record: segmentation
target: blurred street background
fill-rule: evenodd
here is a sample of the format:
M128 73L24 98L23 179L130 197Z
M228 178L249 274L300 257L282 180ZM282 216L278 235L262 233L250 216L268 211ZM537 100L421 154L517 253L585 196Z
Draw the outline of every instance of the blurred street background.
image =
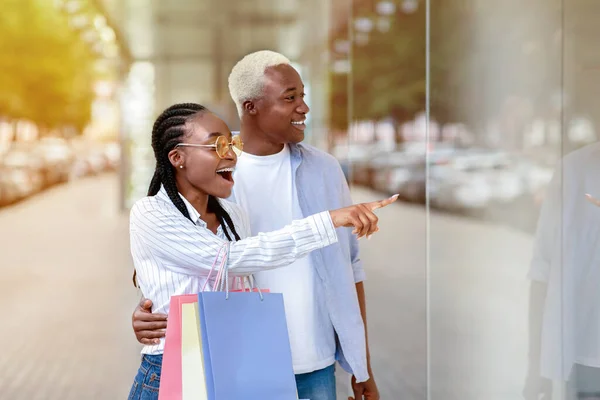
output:
M289 57L304 79L309 107L306 141L338 157L357 201L370 201L399 192L401 201L382 211L381 233L360 245L365 266L370 339L374 373L384 400L425 399L496 400L523 399L530 341L528 318L528 272L538 215L553 174L563 156L596 142L600 131L600 53L598 48L600 3L594 0L303 0L0 0L0 225L0 302L8 312L1 325L0 390L1 399L125 399L139 363L139 349L131 328L131 315L140 295L131 283L132 266L128 238L128 208L146 192L154 166L150 140L153 119L166 107L177 102L199 102L223 117L233 131L240 125L227 89L227 77L234 64L248 52L269 48ZM340 373L339 399L346 399L346 376ZM563 398L555 389L553 400Z

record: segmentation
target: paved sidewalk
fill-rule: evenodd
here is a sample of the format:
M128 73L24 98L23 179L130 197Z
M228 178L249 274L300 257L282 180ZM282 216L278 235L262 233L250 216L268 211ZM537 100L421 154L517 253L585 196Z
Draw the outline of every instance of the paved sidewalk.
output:
M116 210L118 187L115 175L104 175L56 188L10 208L0 210L0 302L5 310L0 331L0 341L3 345L0 367L0 398L8 400L46 400L125 399L137 367L139 349L130 328L130 316L138 296L131 283L127 228L127 216L118 215Z

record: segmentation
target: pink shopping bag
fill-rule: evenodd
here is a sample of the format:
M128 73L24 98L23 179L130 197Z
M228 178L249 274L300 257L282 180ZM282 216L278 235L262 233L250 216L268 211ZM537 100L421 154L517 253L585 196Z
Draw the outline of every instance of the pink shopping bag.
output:
M170 300L170 308L168 317L167 330L165 337L165 344L163 354L163 360L161 374L161 379L159 389L159 400L182 400L182 321L181 304L192 303L198 303L198 298L197 294L182 295L172 296ZM219 251L210 271L206 282L201 290L204 290L210 278L224 246Z
M268 293L271 291L268 289L260 289L256 287L251 287L253 286L248 287L246 286L244 280L248 277L244 277L240 276L235 278L233 284L231 292L257 292Z
M182 346L181 315L181 304L190 303L196 303L198 299L197 295L182 295L178 296L172 296L170 302L170 308L168 316L167 330L165 338L165 342L159 390L159 400L182 400L182 357L181 350Z

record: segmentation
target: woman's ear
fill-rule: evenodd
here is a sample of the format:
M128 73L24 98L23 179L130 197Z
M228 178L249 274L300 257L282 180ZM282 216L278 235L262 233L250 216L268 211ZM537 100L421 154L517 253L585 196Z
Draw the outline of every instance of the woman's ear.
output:
M168 153L168 158L172 166L176 168L182 168L184 167L185 155L179 149L175 148Z

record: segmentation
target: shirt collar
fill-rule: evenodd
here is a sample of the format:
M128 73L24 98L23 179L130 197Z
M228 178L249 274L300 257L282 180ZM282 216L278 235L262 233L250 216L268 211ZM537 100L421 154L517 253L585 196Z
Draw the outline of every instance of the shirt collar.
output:
M196 224L198 224L199 220L203 223L204 223L204 221L200 219L200 214L191 204L186 198L179 193L178 193L180 197L183 201L186 206L189 215L191 220Z
M178 193L178 194L183 201L185 205L191 220L196 224L205 225L204 221L200 219L200 214L191 204L185 197ZM172 203L163 185L161 188L158 194L162 198L170 203Z
M296 161L298 165L302 162L302 155L301 151L303 146L302 143L288 143L288 145L290 152L291 158L296 160L294 161ZM241 131L232 131L232 135L239 135Z
M299 144L290 143L289 145L292 171L293 176L295 175L298 168L303 161L302 152L302 146L303 145Z

